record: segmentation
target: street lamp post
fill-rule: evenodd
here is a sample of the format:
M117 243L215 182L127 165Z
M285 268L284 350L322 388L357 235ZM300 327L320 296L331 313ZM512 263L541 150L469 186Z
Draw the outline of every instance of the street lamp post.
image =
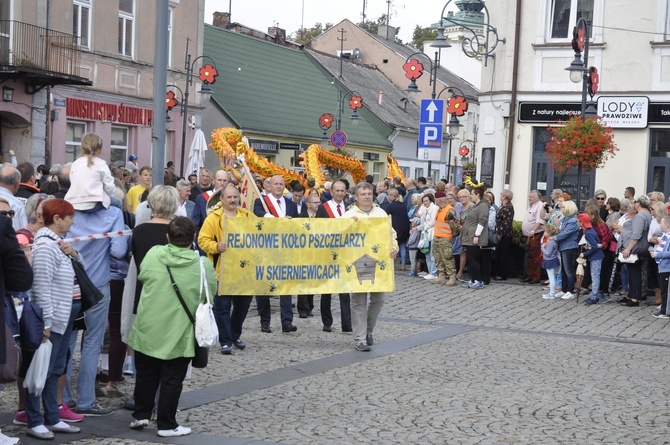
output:
M215 62L211 57L202 55L197 57L192 61L187 47L187 53L185 62L186 76L186 85L183 94L183 103L182 107L183 117L180 165L180 176L184 177L184 164L186 132L186 127L188 124L188 102L190 86L193 84L193 73L196 62L200 59L207 59L212 63L203 66L199 69L198 78L203 83L199 92L204 99L208 99L212 93L209 85L215 83L218 75Z
M449 155L447 169L447 178L450 179L451 168L452 141L459 132L462 126L463 126L457 117L462 116L467 112L468 104L463 91L455 87L445 87L438 93L437 97L438 99L445 90L451 95L447 102L447 112L451 115L447 128L450 137L449 146Z
M565 68L569 73L571 81L575 83L582 81L581 112L581 121L584 122L586 118L597 117L597 110L593 101L593 97L598 88L599 78L597 68L588 66L589 42L590 38L589 31L589 23L583 18L579 18L573 30L572 48L575 51L574 58L569 67ZM581 211L581 201L582 189L581 185L582 171L582 161L578 160L577 175L577 208ZM587 92L589 93L591 100L587 102Z
M331 113L324 113L319 118L319 126L322 128L323 132L321 139L321 146L326 147L330 140L327 130L331 128L334 122L336 131L341 131L341 127L343 110L343 104L346 97L350 95L349 103L352 113L350 117L351 123L353 126L357 126L360 120L358 109L362 108L363 104L363 100L360 94L355 91L345 92L344 93L340 87L338 94L338 116L336 119Z

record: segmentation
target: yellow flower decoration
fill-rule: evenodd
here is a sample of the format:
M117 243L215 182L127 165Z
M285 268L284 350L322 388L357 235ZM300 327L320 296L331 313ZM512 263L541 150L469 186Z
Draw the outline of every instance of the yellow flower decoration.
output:
M474 188L482 187L486 186L484 182L474 182L471 178L470 176L465 176L465 181L464 179L465 184L470 186Z

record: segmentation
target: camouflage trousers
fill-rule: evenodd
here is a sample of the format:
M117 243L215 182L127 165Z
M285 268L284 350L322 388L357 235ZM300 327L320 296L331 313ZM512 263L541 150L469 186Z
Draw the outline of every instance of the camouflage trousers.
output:
M455 275L455 263L452 252L452 238L441 238L435 237L433 240L433 253L438 272L439 273L446 273L450 278Z

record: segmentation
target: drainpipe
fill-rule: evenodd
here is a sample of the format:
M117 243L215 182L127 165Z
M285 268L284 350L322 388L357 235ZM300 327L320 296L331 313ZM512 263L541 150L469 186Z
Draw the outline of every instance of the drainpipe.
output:
M510 175L512 159L512 148L514 140L515 121L517 96L517 86L519 62L520 30L521 16L522 0L516 0L516 6L515 25L513 73L511 92L510 115L509 127L507 145L507 151L505 173L505 182L503 188L506 184L509 188L510 180Z
M45 126L44 149L44 164L49 166L51 163L51 150L50 143L53 123L51 120L51 109L50 105L51 93L51 86L46 87L45 119ZM51 32L50 28L51 18L51 0L48 0L46 6L47 10L46 19L47 34Z

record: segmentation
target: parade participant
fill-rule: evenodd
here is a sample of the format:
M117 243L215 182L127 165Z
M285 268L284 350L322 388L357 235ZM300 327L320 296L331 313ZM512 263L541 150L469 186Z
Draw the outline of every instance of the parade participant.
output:
M344 200L347 194L347 184L342 180L336 180L331 187L332 199L320 205L316 214L316 218L341 218L344 214L346 210ZM339 295L342 332L352 332L350 301L350 295L342 293ZM333 318L331 308L331 294L321 294L320 309L323 326L323 331L328 332L332 331Z
M291 195L292 201L296 204L298 215L305 217L307 216L307 207L305 204L306 199L305 192L305 188L299 182L292 187L292 191ZM309 191L316 193L318 198L318 192L313 188Z
M140 183L130 188L126 196L126 199L130 212L134 214L137 206L140 204L140 197L146 190L150 190L152 185L152 168L148 166L143 166L139 171Z
M318 194L315 189L311 189L310 194L305 199L303 210L298 216L302 218L314 218L321 202ZM297 300L297 307L300 318L305 318L313 316L312 312L314 307L314 295L298 295ZM294 189L294 203L295 201L295 187Z
M192 248L195 235L195 225L187 217L177 217L168 224L166 237L169 244L164 246L155 246L149 250L144 258L138 280L143 283L140 301L128 342L135 352L136 382L134 393L135 408L130 428L141 429L149 425L158 392L157 417L157 435L161 437L176 437L190 434L192 429L178 425L176 418L178 404L189 363L195 355L195 330L173 286L177 287L190 313L195 314L199 301L201 267L199 255ZM210 262L204 261L207 284L212 294L216 292L216 274Z
M0 168L0 198L3 198L9 205L14 214L12 221L12 226L15 231L20 229L28 223L25 213L25 204L13 195L19 190L21 176L19 171L13 167L6 165Z
M223 170L218 170L215 174L214 181L209 188L194 198L193 197L194 190L198 187L191 188L191 196L190 198L195 204L191 218L196 226L196 230L199 231L204 221L208 214L208 208L207 204L212 196L228 184L229 180L229 176L227 172ZM201 173L201 179L203 174Z
M6 291L23 292L30 290L33 282L33 273L30 265L17 241L12 225L12 210L9 204L4 198L0 198L0 295L4 299ZM4 326L6 309L3 301L0 305L0 320L3 324L0 330L0 364L5 364L7 359L5 332ZM21 441L17 438L10 437L0 433L0 444L15 445Z
M223 268L223 255L227 247L223 237L224 233L224 217L231 218L239 217L243 218L254 217L248 211L239 207L240 201L239 191L233 185L228 185L222 190L220 198L223 207L214 210L207 216L199 233L198 244L217 270L217 277L222 277L221 272ZM246 347L245 343L240 339L243 325L247 315L252 300L252 296L219 295L214 296L213 309L217 324L221 346L221 353L225 355L232 355L232 347L242 350Z
M455 263L452 252L452 243L454 235L454 231L458 229L458 219L455 211L452 206L448 203L447 195L443 192L436 192L435 197L438 209L434 226L433 252L438 272L437 278L429 281L433 284L445 284L453 287L456 283L456 278ZM450 281L445 280L448 274Z
M384 305L384 292L370 292L368 293L353 293L351 297L351 303L352 323L355 346L356 350L365 352L369 351L374 343L373 332L379 315ZM362 218L388 218L387 213L373 202L373 186L363 180L357 184L355 194L356 203L344 213L343 218L352 218L356 221ZM393 260L399 251L395 232L391 226L390 231L391 252L390 256Z
M538 191L534 190L529 193L529 207L522 222L522 231L528 245L528 264L525 277L521 281L530 284L540 284L541 260L541 252L540 248L542 235L544 231L543 208L543 204L540 199L541 195Z
M265 191L266 195L255 200L254 205L254 214L259 217L272 218L292 218L298 216L297 207L293 201L283 196L285 185L285 180L281 175L276 175L266 180L268 186ZM280 301L282 332L293 332L297 331L297 327L293 325L292 296L280 296ZM270 322L271 321L269 297L265 296L257 296L256 301L261 323L261 331L267 333L271 333ZM267 209L263 207L262 199Z
M198 184L193 187L192 186L190 200L195 202L197 197L208 191L213 190L212 177L211 171L207 168L202 168L199 173L199 180Z
M73 299L73 285L75 278L71 257L83 265L83 257L68 243L57 243L69 231L74 221L75 209L70 203L61 199L53 199L44 203L42 210L45 226L37 232L35 239L38 243L42 241L47 243L35 245L32 252L34 279L31 294L32 302L43 309L44 332L43 343L50 340L52 347L46 381L41 395L33 395L26 387L25 395L28 435L41 440L50 440L54 438L54 432L77 433L81 430L64 422L59 417L59 405L57 400L58 380L66 371L69 344L74 321L81 307L81 299ZM22 349L21 377L25 377L35 352ZM40 411L40 400L44 408L44 416Z

